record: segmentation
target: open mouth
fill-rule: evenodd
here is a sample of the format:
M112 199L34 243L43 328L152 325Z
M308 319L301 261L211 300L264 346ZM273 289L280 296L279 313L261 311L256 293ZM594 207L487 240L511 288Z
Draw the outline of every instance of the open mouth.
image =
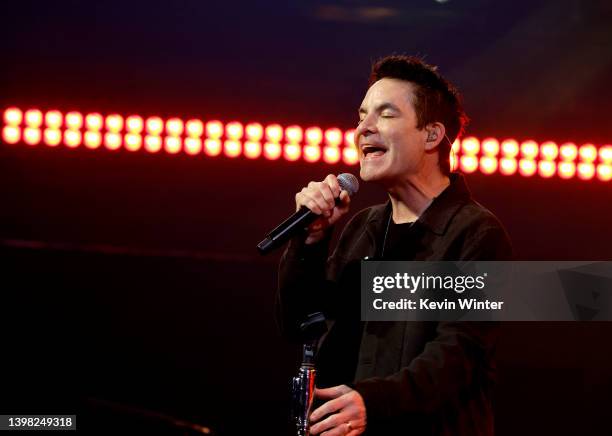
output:
M386 152L387 151L384 147L376 145L366 145L362 146L362 151L365 159L377 158L383 156Z

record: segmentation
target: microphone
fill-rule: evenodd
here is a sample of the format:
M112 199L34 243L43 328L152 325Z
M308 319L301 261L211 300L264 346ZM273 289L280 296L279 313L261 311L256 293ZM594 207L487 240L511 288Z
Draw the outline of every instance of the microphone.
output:
M288 218L267 234L265 239L260 242L257 246L260 254L265 255L277 248L283 245L293 236L304 229L318 218L319 216L303 205L300 209ZM359 184L357 179L353 174L347 173L343 173L337 176L341 190L346 190L350 197L357 192L359 188ZM336 204L340 202L339 198L336 198Z

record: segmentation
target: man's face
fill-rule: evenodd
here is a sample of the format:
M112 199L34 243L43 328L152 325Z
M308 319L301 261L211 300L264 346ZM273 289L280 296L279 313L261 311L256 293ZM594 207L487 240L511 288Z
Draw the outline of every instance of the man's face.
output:
M361 165L360 176L365 181L377 181L387 185L392 185L424 170L425 166L425 145L426 131L417 129L417 118L412 102L414 98L413 86L410 82L389 78L383 78L372 85L367 92L359 110L360 122L355 133L355 142L358 147Z

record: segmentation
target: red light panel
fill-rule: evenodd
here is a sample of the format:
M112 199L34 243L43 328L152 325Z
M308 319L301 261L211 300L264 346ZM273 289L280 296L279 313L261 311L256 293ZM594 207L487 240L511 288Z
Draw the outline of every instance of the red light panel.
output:
M62 137L61 131L58 129L54 129L48 128L44 130L43 137L43 142L48 146L54 147L59 145L61 143Z
M7 108L4 113L4 123L10 126L17 127L22 123L23 118L23 114L21 110L17 108Z
M41 126L43 120L43 116L40 110L36 109L31 109L25 112L25 123L27 127L33 128L37 128Z
M24 142L29 145L36 145L40 143L42 135L41 132L42 131L38 128L26 128L23 133L24 137Z
M61 127L63 119L61 112L54 110L50 111L48 111L45 115L45 124L48 128L53 129L58 129Z
M269 160L276 160L281 156L282 150L281 145L275 142L268 142L264 144L264 157Z
M81 128L83 124L83 117L81 113L77 112L70 112L66 114L65 119L65 124L67 128L73 130L77 130Z
M2 132L2 138L4 143L11 144L15 144L19 142L21 138L21 128L8 125L8 126L3 127Z
M296 144L285 144L283 152L283 156L286 160L290 161L294 161L298 160L301 156L301 154L302 150L300 145Z
M261 156L262 152L262 146L260 142L252 141L248 141L244 143L244 156L250 159L255 159ZM260 137L263 136L263 129L262 129Z

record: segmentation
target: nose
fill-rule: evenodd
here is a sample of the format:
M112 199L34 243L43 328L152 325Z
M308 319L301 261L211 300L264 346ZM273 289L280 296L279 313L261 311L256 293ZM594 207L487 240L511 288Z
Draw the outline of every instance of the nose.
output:
M368 114L363 119L356 128L355 133L355 143L359 145L359 137L364 136L366 137L377 132L376 122L374 114Z

